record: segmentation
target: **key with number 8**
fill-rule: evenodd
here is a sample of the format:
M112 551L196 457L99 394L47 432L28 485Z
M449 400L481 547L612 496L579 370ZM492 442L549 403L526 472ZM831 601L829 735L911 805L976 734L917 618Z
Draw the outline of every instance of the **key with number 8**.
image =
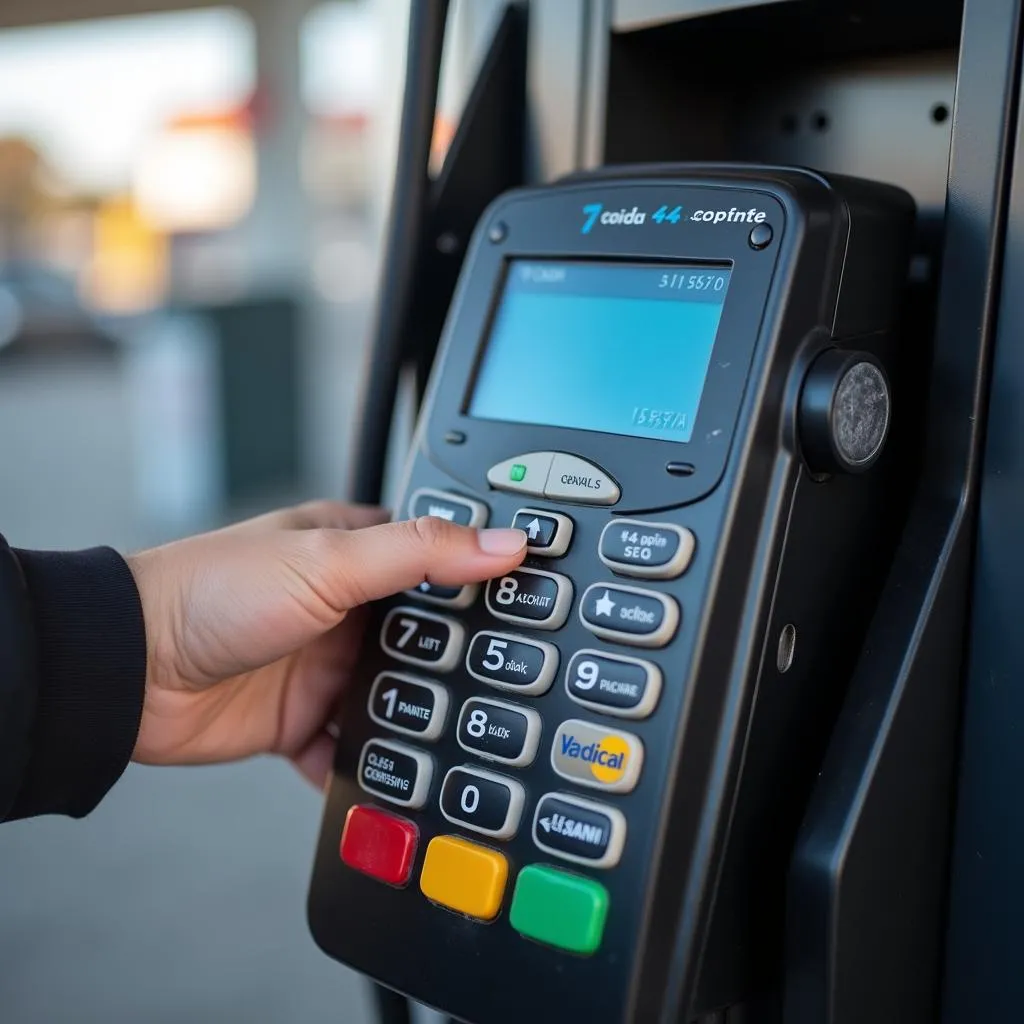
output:
M537 712L529 708L487 698L471 698L462 706L455 737L462 748L483 758L516 767L528 765L534 760L540 739L541 721Z
M500 578L488 582L486 593L486 603L488 611L497 618L547 630L559 629L566 621L573 598L573 585L568 578L559 574L534 569L520 568Z

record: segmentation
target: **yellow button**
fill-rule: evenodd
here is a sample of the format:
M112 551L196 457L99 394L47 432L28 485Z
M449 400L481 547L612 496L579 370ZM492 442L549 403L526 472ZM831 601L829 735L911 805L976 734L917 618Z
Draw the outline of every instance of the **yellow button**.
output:
M499 912L508 874L508 864L505 856L455 836L438 836L431 840L427 848L420 880L420 889L428 899L463 914L485 920L492 920Z

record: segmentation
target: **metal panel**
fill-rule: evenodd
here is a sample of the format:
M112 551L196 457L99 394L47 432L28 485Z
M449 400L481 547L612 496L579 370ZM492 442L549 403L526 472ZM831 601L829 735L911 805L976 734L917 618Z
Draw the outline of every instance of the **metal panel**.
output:
M589 0L585 44L584 100L579 165L582 169L592 169L604 163L604 140L607 104L609 46L610 36L611 0Z
M589 0L532 0L530 7L528 37L528 179L535 182L547 181L577 169L580 165L585 97L586 55Z
M978 517L969 657L965 693L960 774L952 877L943 1020L948 1024L1019 1020L1024 1002L1024 972L1020 971L1024 943L1024 804L1020 790L1024 774L1024 685L1024 633L1020 622L1024 598L1024 433L1021 410L1024 405L1024 308L1019 284L1024 280L1024 143L1019 123L1010 192L1000 299Z
M733 9L783 2L788 0L613 0L612 27L617 31L639 29L685 18L698 17Z
M927 422L927 446L923 478L904 537L795 850L790 883L786 1024L932 1023L938 1010L963 644L990 339L992 335L1005 208L1005 167L1013 140L1018 67L1019 0L967 0L954 121L942 274ZM992 1020L991 1016L968 1011L962 1021Z
M854 175L899 185L911 193L923 211L940 213L945 201L956 72L956 53L952 52L858 62L790 78L754 95L741 113L739 149L745 157L813 167L828 172Z

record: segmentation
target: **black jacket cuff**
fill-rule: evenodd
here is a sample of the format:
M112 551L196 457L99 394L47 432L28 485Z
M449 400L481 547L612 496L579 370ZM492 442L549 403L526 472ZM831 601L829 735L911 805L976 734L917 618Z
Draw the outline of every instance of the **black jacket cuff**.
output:
M14 551L22 568L30 602L36 642L38 700L31 745L32 754L9 819L44 814L62 814L80 818L92 811L122 774L134 749L142 712L146 674L146 638L140 598L131 571L120 555L107 547L72 553Z

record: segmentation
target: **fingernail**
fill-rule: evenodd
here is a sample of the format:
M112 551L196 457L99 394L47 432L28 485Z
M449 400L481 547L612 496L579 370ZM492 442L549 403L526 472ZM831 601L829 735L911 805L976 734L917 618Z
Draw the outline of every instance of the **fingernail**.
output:
M526 535L524 531L518 529L504 528L483 529L478 532L478 543L481 550L486 554L503 556L515 554L521 550L526 544Z

